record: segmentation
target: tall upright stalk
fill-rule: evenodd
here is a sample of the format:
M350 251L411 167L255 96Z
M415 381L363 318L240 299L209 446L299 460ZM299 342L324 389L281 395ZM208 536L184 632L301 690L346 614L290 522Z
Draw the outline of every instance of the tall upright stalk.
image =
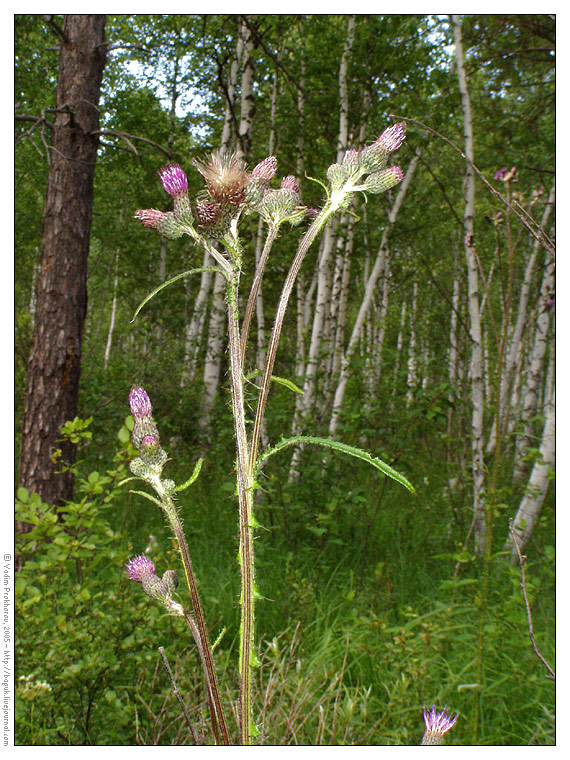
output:
M255 599L258 595L255 584L254 529L254 490L262 426L273 368L287 305L302 263L314 239L332 215L348 204L354 191L383 192L403 181L403 172L399 166L386 166L391 153L399 148L405 136L405 128L400 124L388 128L377 141L360 152L350 150L348 162L332 164L327 174L330 184L325 205L316 216L301 241L282 289L264 365L251 437L247 433L244 398L244 365L247 341L254 307L268 257L281 225L286 221L299 224L307 211L299 202L297 180L291 176L284 178L278 191L267 188L277 169L276 157L267 157L248 175L242 160L234 156L214 155L208 164L195 163L205 180L211 200L190 201L186 176L178 164L165 167L160 173L163 186L174 200L174 213L165 213L152 209L136 211L136 217L146 226L174 238L187 234L212 254L226 280L232 408L236 441L236 458L239 528L239 559L241 576L239 665L240 685L240 742L247 746L257 732L252 713L252 670L255 661L254 648ZM152 409L144 388L136 388L131 406L137 427L133 442L142 455L132 472L154 486L177 538L196 617L196 625L185 615L204 663L214 734L228 744L229 738L221 704L206 627L201 610L187 546L169 489L159 475L167 458L158 441L158 433L151 417ZM243 206L249 204L265 221L268 231L247 304L242 330L239 325L238 294L242 252L238 234L238 222ZM179 615L182 609L172 601L165 581L155 577L151 561L143 557L135 563L133 580L140 580L144 571L148 590ZM196 227L225 244L227 254L215 249Z

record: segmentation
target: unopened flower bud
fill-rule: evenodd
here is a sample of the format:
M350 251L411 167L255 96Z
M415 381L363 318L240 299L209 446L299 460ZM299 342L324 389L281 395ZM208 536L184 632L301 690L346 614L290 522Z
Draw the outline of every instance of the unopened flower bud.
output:
M135 418L135 422L131 434L131 442L136 449L140 449L142 440L146 437L150 439L151 438L159 442L159 433L156 425L151 418Z
M135 217L145 226L151 229L155 229L164 237L171 239L175 239L181 237L184 233L183 227L175 218L173 212L162 212L155 209L136 210Z
M258 210L262 216L274 222L279 222L285 219L295 211L298 203L298 194L292 190L283 187L282 189L269 191L265 195L263 201Z
M330 182L333 189L339 188L347 180L351 173L348 168L340 164L336 163L328 167L327 172L327 178Z
M299 185L296 177L292 175L289 175L282 179L281 188L284 189L290 190L297 194L299 193Z
M164 602L170 600L170 592L165 582L156 575L145 575L142 580L142 587L146 594L154 598Z
M365 148L361 153L359 158L360 166L370 172L375 172L385 167L391 153L398 149L401 145L405 137L405 125L401 123L392 126L386 130L375 142Z
M148 394L142 386L132 386L129 395L129 404L131 413L135 419L152 418L152 405Z
M255 166L248 178L250 180L260 180L268 184L275 175L277 170L277 160L275 156L271 156L266 158Z
M352 149L346 151L344 156L342 165L352 170L359 166L359 151Z
M171 594L175 591L179 583L178 575L176 571L172 570L166 570L163 575L162 578L167 588Z
M246 188L245 201L246 204L251 207L255 207L262 202L267 186L263 180L254 179L250 179Z
M161 447L158 438L154 435L150 434L143 437L140 443L139 450L141 459L147 466L155 468L165 463L167 459L167 455Z
M381 193L389 189L402 181L404 176L400 166L395 166L374 173L368 176L363 183L363 189L368 192L373 193Z

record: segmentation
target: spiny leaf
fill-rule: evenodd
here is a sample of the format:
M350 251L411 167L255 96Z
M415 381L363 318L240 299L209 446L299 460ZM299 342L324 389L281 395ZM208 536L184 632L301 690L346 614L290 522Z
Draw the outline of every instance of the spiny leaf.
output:
M360 459L375 467L387 476L398 482L406 488L412 493L415 493L415 488L406 478L380 459L363 450L335 440L309 436L294 436L296 437L282 440L272 448L263 453L258 459L257 468L260 468L263 462L278 451L290 446L302 443L316 444L333 449Z

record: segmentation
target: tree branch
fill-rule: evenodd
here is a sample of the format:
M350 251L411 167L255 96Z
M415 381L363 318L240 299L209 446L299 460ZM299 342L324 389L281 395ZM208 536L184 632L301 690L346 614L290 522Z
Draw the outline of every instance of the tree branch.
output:
M390 114L389 118L394 119L398 119L415 124L437 136L463 157L482 181L490 192L498 199L513 213L536 240L553 256L555 255L555 249L554 245L550 239L542 229L536 231L533 227L517 209L507 201L507 199L493 187L470 159L456 146L448 139L434 129L412 118L405 117L400 115Z
M540 652L535 642L534 635L531 611L526 589L525 568L526 556L521 554L519 546L513 526L513 521L509 518L509 530L519 558L519 562L521 570L521 588L523 593L527 616L529 631L529 637L531 641L532 647L536 655L550 673L545 677L555 682L555 672Z

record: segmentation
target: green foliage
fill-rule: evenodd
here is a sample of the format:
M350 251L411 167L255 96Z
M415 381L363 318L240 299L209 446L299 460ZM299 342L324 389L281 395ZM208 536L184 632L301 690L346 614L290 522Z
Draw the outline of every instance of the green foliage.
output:
M17 744L109 744L134 742L135 698L137 680L154 665L156 647L148 645L147 634L162 636L167 642L174 630L171 619L164 619L156 608L125 579L124 565L132 548L127 538L112 527L122 507L123 494L116 484L127 475L123 456L105 476L94 471L77 483L82 499L55 508L42 503L37 495L18 488L15 518L26 525L28 532L19 534L16 549L22 565L16 579L16 615L19 621L17 632L16 711Z
M256 708L263 743L418 744L422 733L421 704L448 704L461 715L446 743L471 744L475 700L480 708L479 744L554 744L554 692L531 648L518 571L499 556L522 486L513 485L510 440L497 467L494 545L484 629L484 682L474 686L481 580L481 562L464 544L472 519L467 359L471 349L463 281L458 313L458 351L465 374L450 384L447 364L453 278L464 264L453 253L462 239L462 159L440 140L411 125L399 159L405 168L416 148L424 150L421 165L391 239L389 298L380 374L365 394L368 342L353 362L338 436L347 446L373 452L416 487L415 497L358 460L308 447L301 459L299 481L288 483L288 453L269 459L259 476L257 585L263 598L255 611L261 664ZM124 577L124 561L150 544L160 567L175 566L173 542L157 506L117 485L127 475L132 418L116 433L130 384L148 380L172 479L189 486L198 457L205 456L197 487L179 493L178 502L213 636L227 629L215 652L228 696L236 700L235 652L239 634L234 438L225 379L206 439L200 427L201 364L193 384L180 387L185 328L192 315L199 278L188 278L147 304L133 325L130 321L139 303L161 282L160 257L165 253L164 283L202 265L202 257L184 242L170 241L165 249L132 219L135 208L168 208L155 171L169 160L180 161L196 194L200 179L188 163L218 146L226 101L221 86L237 40L238 15L164 15L107 16L107 36L112 46L103 87L101 140L96 178L79 417L64 430L80 446L75 499L62 506L43 505L37 495L17 491L16 518L31 529L17 537L22 566L16 579L17 651L16 740L21 744L183 744L191 741L155 650L165 644L195 725L204 731L206 713L199 662L178 621L167 617ZM500 167L517 165L519 202L536 219L540 219L555 167L553 25L550 15L464 16L477 164L489 180ZM256 115L250 165L268 155L271 93L277 59L279 96L274 126L280 176L295 172L298 138L304 137L306 176L322 177L336 149L339 63L346 34L346 16L249 15L264 44L256 47ZM349 130L358 136L367 89L372 95L365 142L383 131L391 112L418 118L461 146L463 134L455 76L447 50L452 41L447 18L392 14L359 17L350 72ZM24 137L34 121L18 121L15 160L16 420L20 429L33 317L33 289L39 266L47 167L44 136ZM494 379L499 355L491 315L501 324L509 239L516 239L513 299L522 283L532 241L494 216L503 206L478 188L475 213L477 252L490 285L482 320L487 343L487 378ZM15 17L15 96L18 112L33 117L54 105L58 36L42 15ZM537 644L549 661L554 661L554 497L550 489L528 548L527 578ZM268 409L267 434L272 445L288 430L302 378L295 377L295 313L286 324ZM363 281L381 237L392 198L358 208L347 326L355 320ZM300 233L289 229L279 235L279 255L270 258L263 288L267 328ZM410 309L414 283L417 287L416 338L423 351L415 387L407 385L410 321L400 328L403 303ZM255 222L247 218L242 279L245 293L253 275ZM313 438L326 437L330 409L324 393L311 419ZM297 107L302 49L305 57L305 126L300 135ZM303 203L318 207L324 195L318 184L302 179ZM301 273L306 293L317 265L316 251L308 256ZM108 365L103 359L116 294L115 326ZM526 452L530 464L538 460L538 444ZM538 437L544 422L539 413L532 421ZM113 471L107 469L118 446L122 449ZM487 426L494 417L493 397L486 410ZM534 202L532 192L543 184L547 192ZM249 384L247 402L253 405L257 388ZM537 302L537 281L532 281L531 302ZM320 388L331 380L319 371Z

